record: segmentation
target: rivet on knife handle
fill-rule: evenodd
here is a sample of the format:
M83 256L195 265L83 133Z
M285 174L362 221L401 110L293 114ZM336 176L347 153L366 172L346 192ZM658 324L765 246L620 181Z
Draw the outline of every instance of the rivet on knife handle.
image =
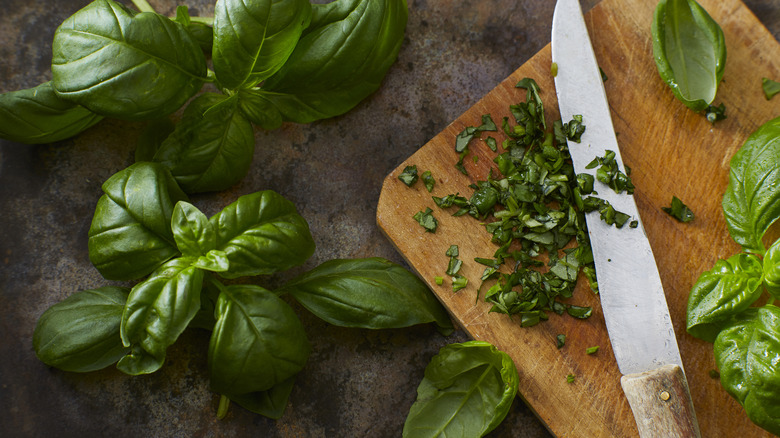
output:
M681 368L675 365L666 365L654 370L641 373L626 375L621 378L621 384L632 410L641 437L676 438L701 437L687 382Z

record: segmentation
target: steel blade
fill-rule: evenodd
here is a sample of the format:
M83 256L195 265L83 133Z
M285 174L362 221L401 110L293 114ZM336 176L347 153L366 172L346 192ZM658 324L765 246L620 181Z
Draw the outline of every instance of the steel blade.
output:
M683 367L657 266L633 197L625 193L617 194L609 187L596 181L597 196L612 204L616 210L626 213L640 224L634 229L627 224L621 229L606 224L600 217L598 212L590 212L586 217L594 257L602 307L610 339L620 371L624 375L652 370L669 363ZM612 122L603 82L578 0L558 0L555 8L552 29L552 61L558 65L555 84L562 122L568 122L575 115L582 115L586 128L580 143L569 141L569 147L576 173L595 173L595 169L584 169L595 157L603 157L606 150L613 150L621 170L625 172Z

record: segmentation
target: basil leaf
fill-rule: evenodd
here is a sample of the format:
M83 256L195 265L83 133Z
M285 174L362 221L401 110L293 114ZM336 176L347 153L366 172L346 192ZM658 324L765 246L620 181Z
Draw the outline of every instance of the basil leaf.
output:
M206 255L200 256L192 263L194 267L205 270L215 272L225 272L229 270L229 260L223 251L215 250L211 250Z
M311 6L308 0L258 0L254 1L232 0L218 0L215 5L214 18L214 41L212 58L217 79L224 87L235 89L245 84L256 85L280 69L291 54L303 31L309 24L311 17Z
M766 100L770 100L775 95L780 92L780 82L775 81L764 77L762 80L762 89L765 95Z
M401 266L381 258L356 259L330 260L288 282L278 292L288 292L307 309L323 320L338 326L376 329L405 327L434 321L442 332L449 333L454 329L448 314L423 282L416 276Z
M31 144L39 144L50 143L66 139L76 135L100 121L103 117L93 113L83 107L60 98L56 95L50 81L36 87L0 94L0 137L16 142Z
M763 280L766 290L771 294L774 299L780 299L780 240L778 240L767 250L763 260Z
M747 415L754 423L776 435L780 435L780 406L777 402L780 391L780 362L776 359L780 353L780 309L772 305L767 305L761 308L751 308L736 317L733 324L721 331L714 343L715 358L720 374L720 381L725 390L743 406Z
M483 436L495 428L506 416L517 393L519 378L516 367L509 356L488 343L481 341L472 341L461 344L454 344L446 346L434 357L426 368L424 377L417 390L417 399L411 408L406 420L403 431L403 437L423 438L428 437L476 437Z
M221 288L216 310L217 321L209 343L208 361L211 387L213 391L229 396L266 391L292 378L304 367L310 353L310 346L302 324L290 306L274 294L258 286L250 285L234 285Z
M33 335L33 347L38 358L46 364L66 371L87 372L104 368L116 362L127 353L128 349L122 345L120 334L120 324L122 312L129 290L125 288L107 286L101 288L81 291L52 306L43 313L37 322Z
M695 0L661 0L656 7L652 25L653 47L654 56L659 75L670 87L675 96L688 107L697 112L704 110L714 100L718 86L723 76L726 60L726 45L722 29Z
M204 54L211 54L213 45L214 33L212 27L204 23L191 20L187 5L178 5L176 11L176 16L175 21L183 25L186 29L192 38L200 47Z
M780 186L774 183L780 176L780 117L767 122L750 135L740 150L735 153L730 162L729 183L723 198L722 205L728 229L733 239L748 252L761 254L765 251L762 239L768 227L780 217Z
M274 130L280 128L283 122L282 116L274 106L273 102L266 97L260 89L255 88L251 89L240 89L238 92L238 106L243 116L253 123L260 126L265 130Z
M205 58L200 48L183 26L161 15L148 12L137 13L112 0L95 0L63 22L54 34L52 68L54 88L61 97L82 105L95 113L109 117L134 120L158 118L173 113L201 88L208 75Z
M185 201L179 201L175 206L172 216L172 232L178 248L184 256L197 257L203 255L216 248L216 232L206 216L193 205Z
M743 311L756 301L762 293L761 285L762 271L762 263L756 256L747 254L738 254L726 260L719 260L711 270L702 273L690 292L687 310L687 331L692 335L709 342L713 342L721 328L735 315Z
M254 133L251 125L236 108L236 99L213 93L206 93L199 96L189 104L174 131L161 145L153 160L161 163L170 169L172 174L185 192L190 193L225 190L242 179L250 167L254 151Z
M288 400L294 386L295 381L295 377L292 377L268 389L270 390L230 396L230 400L237 403L249 411L274 419L280 419L287 405Z
M408 13L406 0L337 0L330 3L312 5L313 12L310 26L306 29L289 59L278 72L266 80L261 91L265 98L272 102L284 120L299 123L306 123L343 114L376 90L396 58L404 36Z
M266 275L302 264L314 253L315 245L307 223L303 217L299 215L294 205L280 195L270 190L243 196L209 219L217 234L217 249L225 252L229 261L230 269L220 275L226 278L235 278L243 276Z
M99 199L88 234L89 257L92 263L105 278L112 280L134 280L149 274L165 262L179 253L170 226L175 202L187 199L168 171L158 164L142 162L134 164L110 177L103 185L104 196Z
M192 266L193 259L183 257L171 261L162 266L147 279L132 288L122 315L120 331L122 342L132 350L116 364L120 370L128 374L135 375L151 373L159 369L163 364L167 347L173 344L188 325L200 308L200 297L204 272Z
M694 214L691 209L675 196L674 195L671 201L670 207L662 207L663 211L680 222L686 223L692 221L694 218Z

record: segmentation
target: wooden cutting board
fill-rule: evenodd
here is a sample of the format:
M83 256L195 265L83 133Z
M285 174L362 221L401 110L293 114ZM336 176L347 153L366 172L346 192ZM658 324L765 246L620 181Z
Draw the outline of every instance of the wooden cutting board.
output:
M648 0L603 0L585 16L597 57L608 78L605 85L624 162L632 168L636 201L659 267L703 437L761 437L770 435L752 424L738 405L709 374L715 368L712 345L689 336L684 327L688 292L698 277L718 260L740 251L727 232L720 204L728 181L729 160L753 130L780 113L780 96L767 102L761 89L761 77L780 79L780 44L739 0L698 0L725 31L728 57L724 79L715 102L726 104L728 118L713 125L675 99L658 75L653 59L650 27L656 2ZM483 267L472 260L476 257L491 257L496 248L479 222L468 216L456 218L436 206L430 197L459 192L470 197L469 183L486 179L494 154L481 140L472 141L470 149L479 161L466 158L467 177L454 168L459 156L454 150L455 136L467 126L479 126L482 114L491 114L496 122L509 115L508 106L525 100L525 90L513 87L523 77L533 77L541 87L548 122L558 119L549 44L390 174L384 182L377 210L378 225L471 337L492 343L513 357L520 375L519 394L555 436L563 437L637 437L636 425L619 383L620 376L610 345L598 299L582 281L569 303L595 307L593 317L584 321L553 314L547 322L525 329L505 315L487 313L491 305L475 299ZM444 275L448 262L445 252L453 244L459 245L463 275L470 279L468 287L454 294L449 281L436 286L434 278ZM416 165L420 173L430 169L437 182L431 195L420 181L411 189L396 178L406 165ZM669 205L674 194L694 210L695 221L682 225L661 211L661 207ZM440 223L435 233L427 233L411 216L429 206ZM556 334L567 335L565 348L556 349ZM597 345L601 347L596 355L587 355L585 349ZM576 375L575 383L566 383L568 373ZM501 145L503 133L491 133Z

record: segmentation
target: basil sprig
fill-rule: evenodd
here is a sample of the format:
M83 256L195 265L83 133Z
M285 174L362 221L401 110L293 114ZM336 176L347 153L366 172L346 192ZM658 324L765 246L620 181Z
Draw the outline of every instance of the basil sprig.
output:
M775 434L780 434L780 362L772 359L780 356L780 311L771 301L780 298L780 240L776 241L766 250L763 242L766 231L780 216L780 117L766 123L753 133L738 152L732 157L729 184L724 195L722 206L730 234L745 252L717 261L714 267L700 276L690 292L687 313L687 330L691 335L714 343L714 351L722 386L743 406L748 417L759 426ZM756 305L766 296L770 298L768 304Z
M653 47L654 57L659 75L669 86L676 97L687 106L697 112L707 109L715 98L719 84L723 76L726 60L726 45L722 29L695 0L661 0L656 7L652 25Z

